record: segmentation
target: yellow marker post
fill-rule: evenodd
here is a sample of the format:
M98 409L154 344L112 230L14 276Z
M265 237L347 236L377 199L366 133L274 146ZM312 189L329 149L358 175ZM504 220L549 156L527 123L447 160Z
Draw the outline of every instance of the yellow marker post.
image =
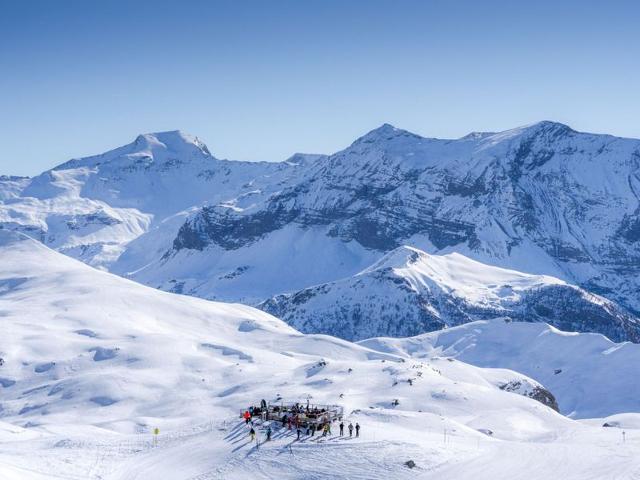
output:
M158 436L160 431L158 427L154 428L153 433L154 437L153 438L153 443L154 447L157 446L157 436Z

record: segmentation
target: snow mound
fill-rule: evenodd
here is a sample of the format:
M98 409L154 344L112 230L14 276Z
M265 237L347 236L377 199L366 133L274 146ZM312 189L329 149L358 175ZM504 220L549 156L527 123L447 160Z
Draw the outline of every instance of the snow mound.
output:
M380 338L362 341L358 343L381 352L417 359L440 355L487 368L505 368L520 372L538 381L551 391L557 399L561 412L573 418L607 417L616 414L640 411L640 379L634 372L640 361L640 345L628 342L614 343L602 335L564 332L543 323L512 322L507 319L496 319L487 321L479 321L441 331L404 339Z
M512 270L496 267L478 262L458 253L453 253L442 255L431 255L414 247L402 246L385 255L381 260L363 271L360 275L389 268L398 276L407 280L416 291L435 283L455 295L473 303L487 303L516 295L525 290L550 285L567 285L561 280L547 275L533 275Z

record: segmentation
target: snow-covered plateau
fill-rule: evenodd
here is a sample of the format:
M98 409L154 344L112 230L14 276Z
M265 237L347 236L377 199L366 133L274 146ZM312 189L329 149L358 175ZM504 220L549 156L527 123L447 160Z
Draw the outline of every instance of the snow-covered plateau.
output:
M497 478L546 479L636 478L640 473L640 387L640 377L635 374L640 346L632 343L614 343L599 334L565 333L542 323L511 322L503 318L477 322L411 338L376 338L356 344L326 335L302 334L276 318L251 307L220 303L159 291L92 268L59 253L22 234L4 231L0 232L0 358L0 478L4 479L255 479ZM332 435L296 438L295 433L272 423L273 440L264 442L266 426L257 421L259 445L249 439L249 427L239 419L240 410L263 399L343 405L347 421L362 425L360 438L339 437L335 425Z

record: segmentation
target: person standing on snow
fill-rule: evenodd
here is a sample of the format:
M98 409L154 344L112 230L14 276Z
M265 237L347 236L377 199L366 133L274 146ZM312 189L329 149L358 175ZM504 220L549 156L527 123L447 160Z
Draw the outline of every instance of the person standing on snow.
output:
M353 432L353 428L354 428L352 423L350 423L348 427L349 431L350 438L351 436L352 438Z
M355 427L356 431L356 437L359 437L360 427L360 426L357 422Z
M296 434L297 432L297 440L300 440L301 431L300 427L297 427Z
M251 420L251 415L248 410L244 412L243 417L245 420L245 424L249 424L250 418Z
M339 435L342 436L343 436L344 432L344 424L342 420L339 425Z
M252 442L255 440L256 433L253 427L250 430L251 443Z
M270 425L267 430L266 435L267 435L266 440L269 441L271 440L272 431Z

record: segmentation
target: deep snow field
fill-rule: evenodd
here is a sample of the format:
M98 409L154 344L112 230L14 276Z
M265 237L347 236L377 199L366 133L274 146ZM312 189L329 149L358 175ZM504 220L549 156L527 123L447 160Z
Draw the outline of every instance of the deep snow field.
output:
M84 265L23 236L0 230L0 402L0 479L301 479L425 479L550 479L640 478L640 414L640 380L635 373L640 349L636 344L614 344L598 334L566 334L544 324L509 323L501 319L474 323L409 339L371 339L356 344L323 335L304 335L264 312L242 305L217 303L158 291ZM331 437L296 440L294 433L276 428L271 443L250 443L247 428L239 419L239 410L263 398L274 402L280 397L287 401L341 404L349 420L363 425L360 439L338 438L336 425ZM562 415L526 395L540 383L555 393ZM512 393L499 387L511 382L522 386ZM403 464L410 459L417 464L412 470ZM161 429L155 444L152 429ZM265 439L260 425L258 439Z

